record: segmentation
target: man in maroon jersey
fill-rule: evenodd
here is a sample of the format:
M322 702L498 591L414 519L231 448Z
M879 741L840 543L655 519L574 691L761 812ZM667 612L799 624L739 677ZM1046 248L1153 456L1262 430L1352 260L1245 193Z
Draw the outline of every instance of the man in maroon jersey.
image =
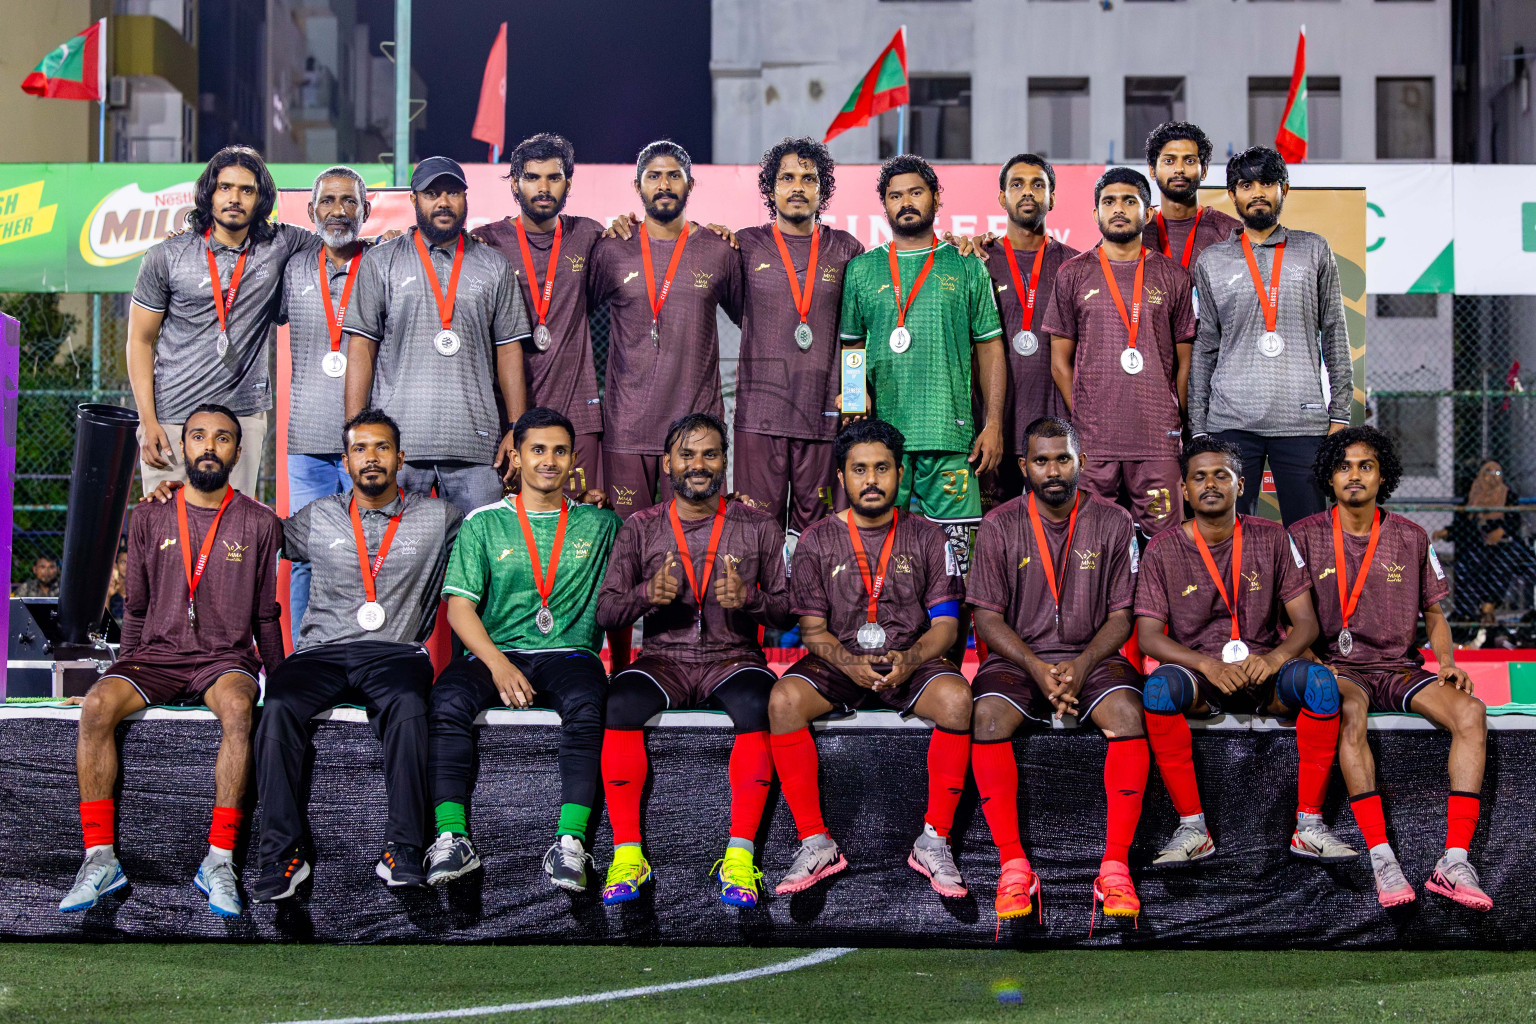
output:
M1339 732L1339 690L1333 672L1304 655L1318 633L1307 566L1280 525L1259 517L1239 516L1235 508L1243 487L1241 451L1227 442L1203 435L1182 450L1183 493L1194 511L1194 519L1155 537L1145 552L1136 594L1137 633L1142 652L1161 663L1148 677L1143 692L1150 745L1180 820L1154 863L1188 863L1215 854L1200 799L1192 757L1192 735L1185 716L1221 713L1263 714L1295 719L1299 760L1296 826L1289 848L1293 856L1325 863L1345 863L1359 855L1329 831L1321 815Z
M1416 712L1450 733L1448 823L1445 848L1425 887L1472 909L1487 911L1493 906L1467 856L1477 823L1486 758L1486 713L1467 673L1455 664L1453 639L1440 604L1448 594L1444 571L1425 531L1408 519L1379 508L1401 480L1402 468L1392 439L1371 427L1350 427L1323 438L1314 463L1315 483L1335 500L1334 509L1305 518L1291 527L1292 537L1313 573L1321 636L1316 649L1342 680L1342 721L1339 760L1353 813L1369 848L1380 904L1393 907L1417 898L1389 843L1366 727L1368 712ZM1415 639L1420 613L1438 665L1436 673L1426 670Z
M684 211L693 186L690 155L678 144L663 139L646 146L637 158L635 187L645 211L644 221L630 238L604 237L593 246L590 272L591 302L609 307L610 319L604 410L603 477L613 507L623 518L670 496L670 482L661 467L664 454L657 442L675 420L696 410L720 416L723 408L720 382L716 310L723 309L733 322L740 322L742 305L741 263L737 252L718 234L688 221Z
M1027 719L1044 725L1056 714L1069 713L1096 726L1109 740L1103 771L1108 810L1105 850L1094 894L1109 916L1136 915L1140 905L1129 875L1128 852L1140 814L1149 763L1140 698L1141 677L1118 651L1130 633L1137 549L1133 522L1126 510L1080 491L1081 454L1072 424L1058 418L1039 418L1025 427L1023 464L1029 492L996 508L983 520L967 586L967 600L974 608L978 639L986 643L991 654L975 676L972 765L982 806L1003 863L995 905L1000 920L1028 915L1040 881L1031 869L1020 837L1017 805L1018 773L1011 738Z
M575 163L573 145L560 135L542 132L523 141L510 151L508 176L522 215L481 226L473 233L505 257L525 298L533 323L532 336L523 343L528 406L552 408L568 418L574 427L576 460L566 487L576 497L588 490L602 490L601 446L603 423L588 316L588 289L592 248L604 230L596 220L561 213L569 197Z
M928 753L928 798L923 829L907 859L910 867L927 877L940 896L963 897L967 891L950 849L949 836L969 761L971 704L966 680L944 655L956 640L963 584L958 561L942 527L920 516L899 514L895 506L903 465L905 438L892 424L872 419L854 423L839 434L835 444L840 483L851 507L812 525L801 537L794 554L791 581L792 610L799 616L802 643L810 650L774 685L769 710L773 759L802 844L776 892L798 892L848 867L822 818L818 782L818 756L808 723L836 708L851 709L868 704L919 715L934 722Z
M1160 205L1143 230L1143 245L1179 262L1183 269L1192 273L1195 262L1208 245L1228 239L1242 224L1237 219L1219 210L1198 204L1198 189L1208 173L1213 147L1208 137L1198 125L1183 121L1170 121L1159 125L1146 139L1147 168L1160 193ZM1197 294L1193 299L1194 315L1199 318Z
M759 627L781 629L790 625L781 528L764 512L722 496L728 451L724 424L711 413L693 413L676 420L667 432L662 468L671 482L673 500L636 511L618 533L598 597L597 625L611 631L644 620L643 655L613 677L608 692L600 770L616 849L602 894L605 905L632 901L652 876L641 846L640 805L648 770L643 728L660 711L710 707L729 713L737 733L728 768L732 794L729 842L713 872L727 906L755 907L761 873L753 864L754 846L772 777L766 704L775 680L758 643Z
M734 490L783 524L788 505L788 530L796 535L832 509L835 478L832 448L839 422L840 354L838 331L844 266L864 248L851 234L818 223L835 187L833 160L823 144L811 138L786 139L764 153L758 185L773 221L737 232L745 293L734 421L736 450Z
M1172 260L1141 245L1151 186L1141 174L1128 168L1110 168L1095 185L1096 217L1103 237L1099 246L1066 262L1058 273L1045 327L1052 337L1051 358L1054 378L1069 407L1087 457L1081 480L1090 493L1114 501L1124 487L1138 526L1148 536L1182 522L1178 455L1184 423L1190 357L1196 328L1189 274Z
M243 906L232 856L244 816L243 806L252 763L251 727L259 670L273 671L283 660L284 650L276 592L276 560L283 532L272 510L232 490L227 481L242 452L241 426L235 414L223 405L203 404L188 414L181 441L188 481L171 502L140 504L130 522L121 654L84 697L77 746L77 770L86 855L60 911L87 911L104 895L128 884L114 851L115 786L120 765L114 730L124 718L150 704L204 703L218 716L223 732L217 760L209 852L199 867L193 883L208 897L210 910L222 917L239 917Z

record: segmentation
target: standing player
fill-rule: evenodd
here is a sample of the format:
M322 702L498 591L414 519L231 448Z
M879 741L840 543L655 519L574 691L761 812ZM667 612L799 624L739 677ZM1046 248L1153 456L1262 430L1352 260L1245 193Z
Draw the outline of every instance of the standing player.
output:
M721 496L726 476L727 442L724 424L710 413L694 413L676 420L666 434L661 469L669 478L674 498L634 513L618 535L598 600L598 625L611 631L644 620L643 654L610 682L602 757L604 791L616 848L602 894L605 905L632 901L652 876L641 846L640 802L648 771L643 728L659 712L707 706L725 710L737 731L730 759L731 819L727 849L712 870L727 906L755 907L761 873L753 864L755 842L773 775L768 738L768 698L775 681L758 643L759 626L782 630L790 624L781 528L764 512Z
M180 439L188 483L170 502L141 504L130 520L124 620L119 660L106 670L84 698L76 750L85 859L59 910L86 911L104 895L128 884L114 851L115 788L119 765L115 728L128 715L152 703L205 703L220 720L222 736L215 768L215 794L208 852L193 881L208 897L210 910L223 917L238 917L243 908L232 856L244 816L243 804L251 766L250 737L259 667L273 673L284 659L274 561L283 536L276 516L266 507L234 491L227 483L243 449L239 418L224 406L202 405L188 413ZM259 648L260 662L252 648L253 636Z
M593 246L589 288L593 306L608 304L610 321L604 409L603 476L614 509L624 518L670 496L668 476L660 467L666 453L657 450L657 441L674 421L696 409L718 417L723 411L716 312L723 309L733 322L740 322L742 301L741 264L737 252L717 234L689 221L684 214L693 186L691 158L681 146L662 139L645 147L637 157L635 187L646 215L630 238L604 237Z
M1058 274L1045 328L1052 336L1053 376L1069 407L1086 456L1082 479L1089 492L1114 502L1124 487L1137 525L1148 536L1182 522L1178 461L1192 342L1196 329L1188 274L1172 260L1141 245L1150 187L1142 174L1128 168L1110 168L1095 185L1096 218L1103 237L1100 246L1065 263Z
M505 258L464 231L467 186L460 165L444 157L430 157L416 165L411 181L416 227L366 252L345 321L350 346L345 391L348 417L370 406L387 413L402 426L401 448L412 457L400 470L399 483L406 491L424 495L433 490L466 513L501 498L503 477L510 477L511 432L504 434L493 387L496 381L508 418L514 421L526 405L521 341L532 337L527 314Z
M516 495L471 513L459 533L441 593L448 602L448 622L468 650L442 671L431 694L429 770L438 836L428 854L428 884L440 885L473 871L481 862L469 837L467 814L475 751L474 721L481 712L494 707L553 707L561 717L561 804L555 842L544 858L544 869L553 884L571 891L584 891L587 885L585 840L596 795L607 679L598 655L602 637L596 626L597 596L620 520L611 511L569 501L564 492L576 459L576 433L569 420L555 410L535 406L514 425L514 457L521 485Z
M747 228L737 233L745 292L734 423L737 449L734 489L783 524L789 507L788 530L796 535L831 510L835 477L832 450L839 420L840 350L837 335L844 269L864 248L851 234L818 223L835 189L833 160L823 144L810 138L785 139L764 154L759 172L759 190L774 219L767 225Z
M1351 356L1336 260L1325 237L1278 224L1289 185L1286 164L1276 151L1256 146L1232 158L1227 167L1228 191L1243 220L1243 232L1208 249L1195 270L1195 284L1206 304L1191 364L1189 394L1191 433L1210 433L1235 444L1243 453L1243 474L1249 495L1238 504L1244 515L1255 512L1266 460L1273 474L1282 518L1287 526L1324 509L1324 492L1315 484L1311 466L1322 438L1349 426L1353 388ZM1327 391L1321 384L1326 369Z
M1020 838L1017 803L1018 775L1011 739L1027 718L1042 725L1063 712L1092 723L1109 739L1103 774L1108 811L1105 849L1094 894L1109 916L1135 916L1141 908L1129 875L1128 852L1139 819L1149 762L1140 706L1141 677L1117 650L1131 633L1130 613L1136 568L1135 528L1126 510L1079 490L1082 457L1074 428L1062 419L1044 418L1027 425L1023 458L1028 494L995 508L982 523L966 597L975 610L977 634L992 652L975 677L972 764L983 809L1003 863L995 905L1000 920L1027 916L1040 889Z
M509 152L509 177L521 214L481 226L474 233L503 255L509 264L533 319L532 337L524 343L524 368L529 406L556 410L570 420L576 433L574 460L566 485L574 498L589 490L602 490L601 463L602 416L588 316L588 286L592 248L604 229L593 219L561 213L569 197L575 165L572 143L557 134L540 133L524 140Z
M388 808L385 843L374 872L390 887L425 885L422 846L427 827L428 692L432 684L432 665L423 643L433 630L441 581L463 516L451 503L398 487L397 478L406 458L396 423L380 410L364 410L344 426L346 463L354 484L352 491L315 500L284 521L283 555L314 564L312 597L294 653L268 680L257 738L258 787L262 804L261 875L253 890L257 901L288 899L311 871L300 848L304 833L305 762L310 740L309 720L319 711L345 701L365 705L382 741Z
M1215 852L1200 799L1192 757L1192 736L1185 715L1264 714L1295 719L1299 763L1296 826L1289 848L1293 856L1329 863L1346 862L1359 855L1336 838L1323 821L1322 812L1339 732L1338 682L1328 668L1303 656L1318 634L1307 568L1280 525L1234 511L1243 487L1240 452L1225 442L1202 436L1182 450L1183 493L1194 511L1194 519L1155 538L1145 552L1136 597L1137 633L1142 652L1160 662L1143 687L1147 729L1158 765L1179 817L1179 824L1154 863L1165 864L1201 860Z
M1448 828L1445 849L1425 887L1477 911L1493 907L1467 854L1477 824L1486 758L1486 713L1467 673L1455 664L1453 639L1440 604L1449 593L1443 570L1425 530L1407 519L1379 508L1400 482L1402 468L1391 438L1369 427L1353 427L1328 436L1320 444L1314 468L1317 487L1328 489L1336 503L1333 510L1306 518L1291 528L1293 539L1316 576L1316 598L1322 635L1318 649L1346 685L1341 686L1342 722L1339 761L1355 818L1369 847L1379 900L1386 907L1416 899L1388 840L1366 725L1368 712L1413 712L1450 731ZM1415 640L1420 613L1439 671L1426 671Z
M774 685L770 707L773 759L802 844L776 892L798 892L848 867L822 818L818 779L819 762L809 722L837 708L851 711L872 699L885 707L922 716L934 722L928 753L928 794L924 825L907 860L944 897L963 897L967 892L948 842L969 759L971 702L965 679L943 655L956 641L963 584L959 566L942 530L920 517L899 514L895 503L906 463L903 436L894 426L879 420L864 420L844 429L835 441L840 480L850 507L813 525L802 535L793 559L792 602L808 652Z
M219 403L234 410L252 447L231 478L234 487L246 496L255 494L273 389L269 373L271 328L278 314L286 264L293 257L313 259L321 238L297 225L274 224L270 219L276 202L276 187L260 155L246 146L230 146L215 153L195 183L195 207L186 218L189 229L151 247L142 260L130 307L127 349L128 371L140 420L138 434L142 483L146 494L162 480L185 480L185 468L175 462L183 420L201 403Z
M1178 262L1183 269L1192 273L1201 253L1212 244L1229 239L1241 225L1238 220L1219 210L1198 204L1198 189L1208 173L1213 146L1199 125L1182 121L1169 121L1158 126L1146 139L1146 157L1149 172L1160 193L1160 203L1155 214L1143 230L1143 244ZM1196 293L1192 301L1198 318L1198 297Z

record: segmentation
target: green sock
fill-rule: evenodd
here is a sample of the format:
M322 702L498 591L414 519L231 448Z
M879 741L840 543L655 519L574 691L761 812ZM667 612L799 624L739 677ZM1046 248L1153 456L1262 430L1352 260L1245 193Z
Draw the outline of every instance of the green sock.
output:
M580 840L585 840L591 811L590 807L572 803L562 803L557 828L557 835L570 835Z
M458 835L467 835L467 809L463 803L452 801L444 801L436 805L435 812L437 832L449 832Z

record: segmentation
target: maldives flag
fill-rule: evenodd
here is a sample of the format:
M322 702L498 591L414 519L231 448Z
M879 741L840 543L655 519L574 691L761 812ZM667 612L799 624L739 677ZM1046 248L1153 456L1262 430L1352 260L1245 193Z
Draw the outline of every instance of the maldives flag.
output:
M476 116L472 130L472 138L488 143L498 152L505 148L505 109L507 85L507 23L503 22L491 49L483 76L482 89Z
M42 97L103 101L106 93L106 19L103 18L81 33L63 43L48 54L24 80L21 87L24 92Z
M906 51L906 27L902 26L854 90L828 129L824 141L829 141L846 130L867 124L873 116L909 103Z
M1307 88L1305 52L1306 37L1304 24L1300 32L1293 70L1286 103L1277 133L1275 147L1287 163L1301 163L1306 159L1308 138Z

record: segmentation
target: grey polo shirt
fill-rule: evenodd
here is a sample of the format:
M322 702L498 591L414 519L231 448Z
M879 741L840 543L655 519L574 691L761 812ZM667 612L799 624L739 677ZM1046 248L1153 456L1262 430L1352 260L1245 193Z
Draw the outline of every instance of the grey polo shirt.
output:
M375 582L377 599L387 616L381 630L370 632L358 625L357 612L367 600L349 511L351 494L330 495L311 502L283 522L283 557L293 561L309 561L312 567L310 597L295 646L300 650L327 644L366 640L415 644L423 642L432 631L450 551L464 515L449 502L407 492L380 510L358 509L369 554L376 556L391 517L403 508L400 524Z
M1193 434L1241 430L1272 437L1325 435L1331 422L1349 423L1353 384L1350 350L1337 266L1331 249L1323 235L1280 227L1253 250L1265 285L1269 284L1276 245L1285 242L1275 328L1286 344L1279 357L1261 355L1257 343L1266 330L1264 313L1238 233L1205 249L1194 267L1194 284L1200 297L1201 314L1193 350L1188 387L1189 423ZM1321 378L1321 366L1327 366L1329 389L1325 394Z
M415 243L416 227L365 253L345 320L345 331L378 342L371 401L401 424L401 446L410 462L459 461L490 465L504 430L496 402L495 349L531 337L530 320L507 261L497 251L466 236L464 254L451 322L462 346L452 357L439 354L432 341L442 328L438 305ZM448 290L456 242L428 247L442 293Z
M160 242L148 250L141 263L131 301L145 309L164 314L155 353L154 384L156 415L160 422L179 424L202 402L225 404L238 415L252 415L273 407L273 390L270 372L272 329L279 312L284 270L290 258L317 251L322 243L316 234L291 224L277 224L273 238L256 244L248 236L239 248L230 248L191 230ZM218 318L212 289L221 285L227 293L240 252L249 249L233 308L227 312L229 347L223 359L217 354ZM207 259L210 242L221 283L212 283Z
M289 326L289 345L292 369L288 397L288 450L290 454L337 455L343 451L344 397L345 376L333 378L324 373L320 364L330 350L329 320L319 285L320 253L289 261L284 276L281 321ZM326 256L325 260L333 310L340 306L345 289L349 261L338 266ZM347 340L343 333L341 352L347 352ZM356 301L356 282L348 303Z

